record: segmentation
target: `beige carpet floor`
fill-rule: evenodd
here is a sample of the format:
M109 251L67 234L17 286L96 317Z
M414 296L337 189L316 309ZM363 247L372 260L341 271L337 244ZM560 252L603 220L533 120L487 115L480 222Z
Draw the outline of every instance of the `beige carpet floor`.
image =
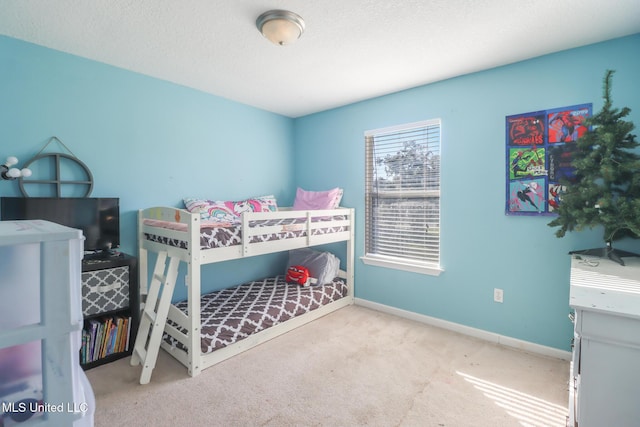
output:
M131 367L127 358L86 371L96 396L95 427L110 426L457 426L565 426L568 396L569 362L527 353L358 306L349 306L205 370L199 376L191 378L184 367L162 350L149 385L139 385L140 367Z

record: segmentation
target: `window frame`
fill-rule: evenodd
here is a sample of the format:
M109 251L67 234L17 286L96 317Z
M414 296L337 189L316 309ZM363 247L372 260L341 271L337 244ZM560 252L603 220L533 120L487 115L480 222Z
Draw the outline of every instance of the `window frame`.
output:
M376 146L375 138L385 135L399 134L408 130L424 128L425 130L431 127L438 126L437 149L441 168L442 163L442 121L438 118L366 131L364 132L365 147L365 255L360 258L365 264L435 276L440 275L443 271L441 259L441 202L442 198L441 187L441 169L438 171L438 181L437 190L424 188L420 190L409 191L403 190L399 191L372 189L375 182L374 175L374 150ZM392 256L376 253L370 253L369 249L372 245L370 241L377 232L368 229L374 225L370 217L373 206L373 197L388 196L395 193L402 196L411 195L423 198L438 197L437 219L439 228L437 243L437 262L422 261L398 256Z

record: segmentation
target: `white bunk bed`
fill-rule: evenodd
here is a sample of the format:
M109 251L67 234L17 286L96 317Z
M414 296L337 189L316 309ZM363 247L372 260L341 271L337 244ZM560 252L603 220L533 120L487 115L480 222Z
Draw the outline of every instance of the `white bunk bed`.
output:
M132 365L142 364L141 384L149 383L160 346L183 364L191 376L196 376L204 369L347 305L354 303L354 210L349 208L303 211L280 207L277 212L246 212L241 215L240 232L234 232L234 239L227 239L224 246L209 245L213 239L205 237L212 227L206 227L199 213L171 207L154 207L138 211L138 226L140 286L143 304L142 317L131 361ZM346 258L343 263L346 269L339 271L339 276L346 285L346 295L310 311L264 329L225 347L204 353L201 348L201 266L206 264L320 245L335 242L346 242ZM185 281L187 288L187 300L181 309L171 303L178 267L182 261L187 267ZM151 280L147 277L150 253L155 253L157 257Z

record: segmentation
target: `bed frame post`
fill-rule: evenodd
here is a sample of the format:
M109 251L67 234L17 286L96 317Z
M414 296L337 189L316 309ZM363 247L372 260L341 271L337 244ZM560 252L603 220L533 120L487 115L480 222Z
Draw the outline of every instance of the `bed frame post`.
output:
M349 239L347 242L347 263L346 267L347 275L347 282L349 297L351 298L352 304L355 299L355 285L354 272L355 262L354 264L355 256L355 250L354 246L355 240L355 211L353 208L349 208L349 216L350 220L349 231Z
M143 247L144 237L142 229L143 221L143 210L138 210L138 254L139 262L138 260L139 297L140 307L135 308L139 311L142 310L148 291L148 251Z
M241 215L241 225L242 233L241 238L242 252L242 256L247 256L248 254L250 238L249 237L249 212L243 212Z
M312 230L311 226L312 222L311 218L311 212L307 210L306 217L305 225L306 231L306 246L310 246L312 235Z
M190 376L196 376L202 371L201 343L200 331L201 325L201 308L200 304L201 288L200 243L200 214L191 215L191 219L188 225L188 230L190 237L188 251L189 259L187 262L187 275L185 279L188 295L188 311L189 329L188 333L189 341L189 351L188 356L189 364L188 371Z

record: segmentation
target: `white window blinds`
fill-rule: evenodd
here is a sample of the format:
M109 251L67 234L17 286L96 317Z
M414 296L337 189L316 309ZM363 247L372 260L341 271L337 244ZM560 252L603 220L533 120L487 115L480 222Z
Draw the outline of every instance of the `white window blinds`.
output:
M440 120L432 120L365 132L366 158L366 226L365 240L367 257L383 257L395 262L439 268L440 258Z

